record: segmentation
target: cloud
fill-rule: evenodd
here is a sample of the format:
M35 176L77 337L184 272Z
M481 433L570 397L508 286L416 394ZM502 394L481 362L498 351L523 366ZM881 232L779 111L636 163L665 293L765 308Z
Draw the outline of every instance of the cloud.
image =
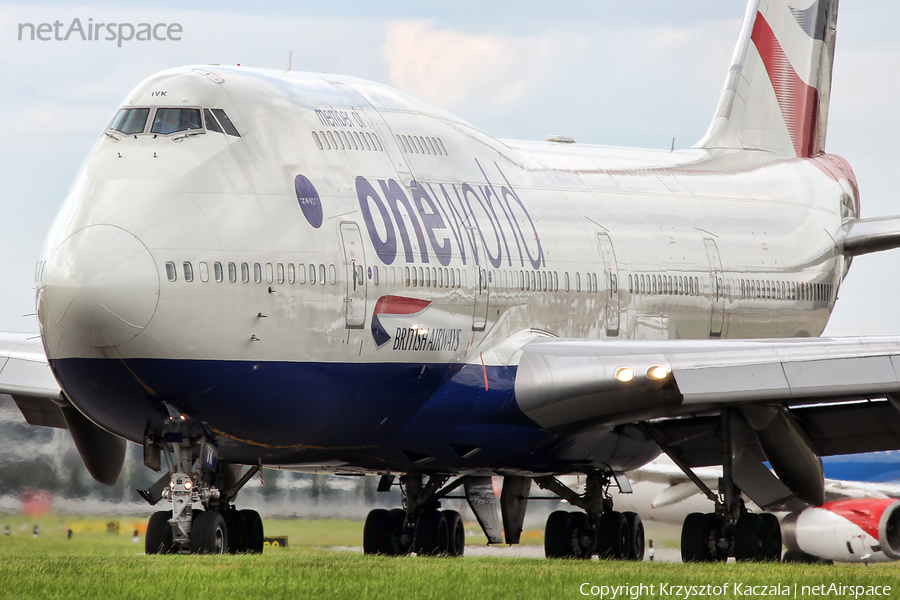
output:
M112 115L103 109L93 105L77 105L58 103L37 103L21 107L14 112L13 127L21 133L38 134L64 134L76 132L85 132L98 135Z
M476 102L484 104L483 108L490 110L502 109L518 103L539 89L550 84L554 78L551 67L557 49L553 33L530 37L518 37L494 34L475 35L435 27L433 22L414 20L390 21L386 26L385 39L382 52L390 80L394 86L430 101L448 110L455 110Z

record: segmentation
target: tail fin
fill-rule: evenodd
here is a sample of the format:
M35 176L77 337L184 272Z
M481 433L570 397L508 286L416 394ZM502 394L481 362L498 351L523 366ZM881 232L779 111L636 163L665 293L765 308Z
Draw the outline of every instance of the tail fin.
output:
M767 151L789 156L807 157L824 152L830 94L838 4L837 0L773 0L750 0L732 62L714 119L706 135L696 146L700 148L730 148Z

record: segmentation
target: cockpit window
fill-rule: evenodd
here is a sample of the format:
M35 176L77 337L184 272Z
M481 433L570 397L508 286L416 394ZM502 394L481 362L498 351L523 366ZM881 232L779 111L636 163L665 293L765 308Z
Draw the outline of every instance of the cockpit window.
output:
M127 135L134 135L142 133L150 112L150 108L126 108L120 110L116 116L110 128Z
M204 116L207 130L224 134L224 132L212 114L209 109L203 109Z
M202 125L200 109L194 108L158 108L151 129L151 133L166 135L176 132L194 130L202 130Z
M238 137L241 136L223 109L213 108L211 110L227 134Z

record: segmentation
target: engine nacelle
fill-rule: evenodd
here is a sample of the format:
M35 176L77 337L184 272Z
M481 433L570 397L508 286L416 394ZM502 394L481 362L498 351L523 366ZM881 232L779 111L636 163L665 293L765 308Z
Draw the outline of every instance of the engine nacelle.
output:
M842 562L886 562L900 559L900 501L893 499L879 499L866 498L828 502L819 507L811 507L799 512L790 513L782 521L783 542L789 550L799 551L824 559Z

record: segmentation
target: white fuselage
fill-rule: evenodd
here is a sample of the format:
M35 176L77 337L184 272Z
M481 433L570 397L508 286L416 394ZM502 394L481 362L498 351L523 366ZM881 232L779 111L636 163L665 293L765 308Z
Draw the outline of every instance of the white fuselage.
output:
M463 369L476 369L473 385L487 385L494 369L513 369L522 344L536 337L643 340L819 336L828 321L845 265L835 240L844 220L858 213L855 182L847 164L835 157L780 159L766 153L729 150L650 151L571 144L500 141L443 112L390 88L351 78L218 67L184 68L163 72L142 82L123 106L224 108L241 136L207 131L192 135L106 134L95 146L47 238L38 268L39 311L47 354L72 402L102 426L136 441L148 409L124 393L118 407L87 400L65 360L179 365L168 379L190 364L290 365L342 366L304 389L308 376L277 383L278 401L303 403L314 388L317 402L347 402L345 418L354 419L351 399L321 397L333 376L376 386L352 365L446 368L423 390L385 391L381 399L418 397L421 406ZM304 433L263 440L259 431L242 432L237 417L220 426L207 417L216 432L239 443L298 448L308 443ZM185 399L161 390L159 382L130 368L138 387L152 401L196 408L204 402L202 384ZM250 417L288 419L290 412L267 413L267 398L246 397ZM377 409L361 427L378 427Z

